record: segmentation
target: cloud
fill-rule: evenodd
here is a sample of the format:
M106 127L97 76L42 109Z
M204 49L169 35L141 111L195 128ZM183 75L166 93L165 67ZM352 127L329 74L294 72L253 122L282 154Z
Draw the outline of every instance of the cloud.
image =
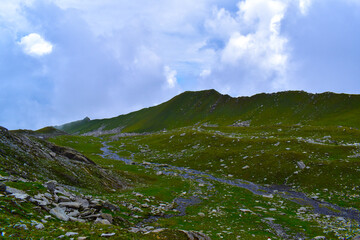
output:
M166 78L167 83L167 87L170 88L174 88L176 86L177 82L176 76L177 74L176 70L172 70L169 66L165 66L164 69L164 74Z
M247 90L255 92L267 85L268 91L281 90L287 88L289 84L287 77L289 65L290 53L288 45L288 39L281 34L281 24L288 7L287 1L277 0L245 0L238 3L238 10L235 15L224 9L218 9L213 15L212 19L208 20L206 25L212 34L222 36L225 43L224 49L217 51L218 61L212 65L208 74L203 75L207 81L202 80L203 86L212 83L216 88L224 89L227 93L234 94L245 93L244 87L245 85ZM228 30L224 34L224 29Z
M143 0L132 1L100 0L87 1L69 0L2 0L0 7L0 88L4 93L0 98L0 124L12 128L36 128L81 119L87 116L94 118L111 117L163 102L184 90L196 90L213 88L233 96L300 88L329 90L329 86L350 91L358 86L359 67L355 64L359 62L360 23L357 0L329 0L329 4L313 0L194 0L161 0L154 2ZM339 79L357 79L342 85ZM330 84L323 84L323 79L329 80Z
M305 13L306 15L310 6L311 6L312 0L299 0L299 8L301 13L305 15Z
M53 49L53 45L49 42L43 39L39 34L35 33L32 33L28 35L23 37L22 37L19 43L19 44L23 49L24 53L33 56L41 56L46 55L51 53Z

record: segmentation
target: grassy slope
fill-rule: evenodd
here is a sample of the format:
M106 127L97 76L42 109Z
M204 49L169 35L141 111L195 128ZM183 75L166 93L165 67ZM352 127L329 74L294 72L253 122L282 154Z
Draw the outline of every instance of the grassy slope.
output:
M165 128L170 129L192 125L199 122L203 123L207 122L224 126L229 125L238 120L251 120L251 124L256 126L263 125L268 125L280 123L287 124L295 124L300 123L314 125L330 125L335 126L340 125L352 127L360 127L360 122L357 117L360 113L360 95L337 94L333 93L313 94L297 91L292 91L269 94L258 94L251 97L245 97L233 98L227 95L222 95L214 90L207 90L196 92L185 92L160 105L113 118L98 120L92 120L86 119L60 126L59 129L71 133L84 133L98 129L103 126L105 131L106 130L122 127L124 132L149 132L161 130Z
M360 141L360 132L356 129L333 127L293 126L277 125L270 127L199 127L181 128L166 132L159 132L148 135L123 137L111 143L112 150L125 157L131 157L136 161L146 161L171 164L201 170L225 179L241 178L263 184L284 184L288 177L287 184L310 195L316 194L321 199L347 207L359 208L358 191L359 181L357 177L360 166L359 158L350 157L360 150L355 146L349 145ZM124 170L130 174L141 176L141 181L134 179L134 189L113 195L113 201L124 200L135 205L139 204L130 192L135 191L148 196L154 196L159 200L169 202L182 192L186 192L186 196L192 192L202 192L208 195L201 204L190 207L186 216L163 219L152 225L156 227L165 227L192 230L202 230L214 239L252 239L265 239L269 236L273 239L279 239L269 232L267 224L262 221L265 217L274 217L277 223L287 228L289 233L301 232L310 237L323 235L330 239L336 239L333 231L324 233L320 221L327 221L334 226L336 218L326 220L324 216L319 216L313 221L311 217L303 219L296 214L299 205L276 197L269 199L254 195L248 191L214 182L215 189L210 190L195 183L175 177L157 176L151 171L138 166L126 165L118 161L96 157L100 144L89 146L86 136L62 136L51 140L55 143L76 148L102 166L122 175ZM300 170L296 163L301 160L311 168ZM248 209L257 214L242 213L239 208ZM318 143L309 143L300 139L311 139ZM104 140L98 138L91 138L99 143ZM200 217L199 212L205 213L205 217ZM147 216L145 211L139 216ZM136 223L137 219L127 219ZM248 164L247 170L242 168ZM267 210L259 210L259 206ZM276 211L268 210L276 207ZM348 228L342 232L350 232Z

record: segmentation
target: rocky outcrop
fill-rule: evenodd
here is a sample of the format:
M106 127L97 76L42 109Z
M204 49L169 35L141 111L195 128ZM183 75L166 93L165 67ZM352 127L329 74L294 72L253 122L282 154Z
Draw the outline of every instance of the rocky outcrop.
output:
M58 154L68 158L74 160L88 164L92 164L95 165L95 163L91 160L82 154L70 148L63 147L59 146L49 143L47 143L49 148L50 149L56 154Z
M49 180L53 179L64 184L72 186L94 189L104 191L112 191L115 189L122 189L128 185L117 176L108 172L96 164L86 156L71 148L58 146L42 139L24 134L19 131L15 132L9 131L6 128L0 127L0 168L11 176L26 179L33 181L44 180Z

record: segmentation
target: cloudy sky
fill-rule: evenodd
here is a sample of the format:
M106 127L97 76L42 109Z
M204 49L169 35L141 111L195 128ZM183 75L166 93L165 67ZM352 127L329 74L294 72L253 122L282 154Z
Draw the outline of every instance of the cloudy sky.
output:
M303 90L314 93L328 91L360 94L360 0L159 0L155 1L135 0L0 0L0 125L12 129L24 128L36 129L49 125L56 125L86 117L95 118L111 117L161 103L186 90L214 89L232 96L251 95L262 92L273 92L287 90Z

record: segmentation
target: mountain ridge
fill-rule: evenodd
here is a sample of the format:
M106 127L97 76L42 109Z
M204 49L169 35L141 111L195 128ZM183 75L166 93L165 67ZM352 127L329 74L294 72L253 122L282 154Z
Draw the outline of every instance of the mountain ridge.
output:
M101 130L117 132L150 132L188 126L200 123L202 124L207 123L221 125L231 125L238 121L250 121L255 126L281 124L285 124L336 125L342 125L350 127L360 127L360 123L355 119L360 113L360 95L327 92L316 94L308 93L304 91L287 91L272 93L260 93L252 96L238 97L235 98L228 95L221 94L212 88L211 90L195 91L187 91L180 94L161 104L112 118L90 120L88 117L82 120L69 123L55 127L61 130L73 134L82 134Z

